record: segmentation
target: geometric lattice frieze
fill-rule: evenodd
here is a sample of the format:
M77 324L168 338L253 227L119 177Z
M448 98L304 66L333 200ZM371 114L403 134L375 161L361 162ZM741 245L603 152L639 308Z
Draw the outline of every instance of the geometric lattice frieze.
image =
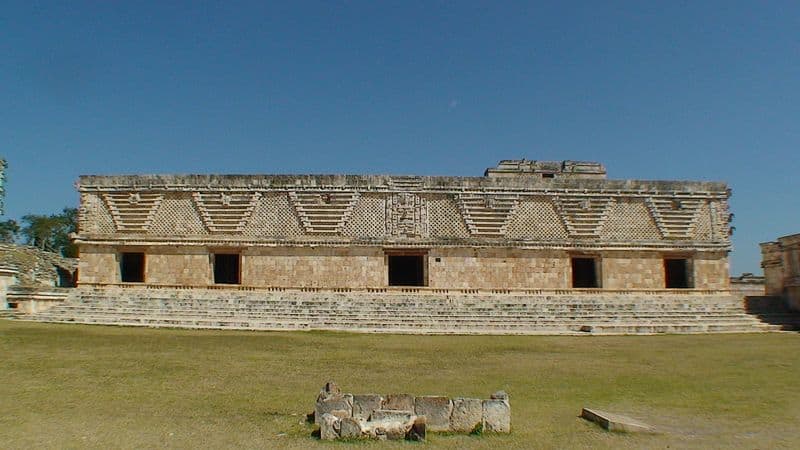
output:
M361 195L354 208L352 214L342 230L342 234L349 237L368 238L379 238L385 236L386 232L386 201L385 194L377 194L367 193Z
M661 233L665 239L693 239L694 233L696 214L701 206L705 201L701 199L674 197L648 197L646 201L649 208Z
M553 202L566 227L571 238L598 238L601 230L604 224L607 219L610 208L614 204L614 199L610 197L588 196L554 196Z
M253 212L250 217L242 232L245 236L272 238L276 237L281 238L295 237L303 234L301 226L288 199L288 194L284 192L268 192L263 194L257 202Z
M652 241L661 239L661 234L643 198L617 198L609 212L608 217L603 226L600 233L600 238L605 241Z
M715 241L729 242L730 238L730 215L727 202L712 202L709 206L711 213L712 229Z
M105 203L99 195L95 193L84 193L81 197L81 205L79 213L80 221L79 228L82 232L106 234L113 234L116 230L112 216Z
M386 233L391 236L418 237L423 237L428 235L428 213L424 197L415 194L404 192L391 194L386 203Z
M441 194L431 194L425 196L428 210L429 231L430 237L441 238L465 238L469 237L469 232L463 219L462 214L452 196Z
M164 236L176 235L180 236L205 235L209 233L205 226L190 194L182 192L179 193L169 193L165 194L160 206L155 213L151 225L148 229L149 234Z
M703 202L698 209L696 215L693 239L699 241L712 241L714 238L711 213L711 208L708 202Z
M508 226L507 237L511 239L530 239L550 241L566 239L569 235L553 204L547 197L541 196L521 198Z
M456 198L460 209L469 230L474 235L504 237L509 219L518 202L518 195L512 194L458 194Z
M289 198L305 231L310 234L339 234L348 220L359 197L358 192L350 192L330 191L324 192L290 191Z
M124 232L146 232L152 221L155 212L158 208L164 196L160 193L144 192L116 192L103 194L103 198L110 212L117 231Z
M213 233L226 233L231 234L240 233L252 213L255 206L261 195L257 192L253 193L247 192L243 193L229 192L200 192L193 192L193 198L202 219L207 229Z

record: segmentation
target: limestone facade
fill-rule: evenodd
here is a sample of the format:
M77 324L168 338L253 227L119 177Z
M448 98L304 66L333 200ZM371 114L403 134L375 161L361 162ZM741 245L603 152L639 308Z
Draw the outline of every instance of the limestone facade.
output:
M141 276L131 283L199 287L217 284L222 260L235 275L228 283L247 287L382 288L410 283L423 289L571 289L576 287L575 272L581 271L591 288L613 290L650 290L667 288L678 272L679 287L709 290L728 290L729 214L727 185L717 182L607 180L604 168L597 163L505 161L482 177L299 175L82 176L78 184L81 200L79 232L76 241L80 248L80 284L105 285L122 284L126 254L140 254Z
M800 311L800 234L794 234L778 238L776 242L769 242L760 244L762 255L762 261L761 265L764 271L766 295L784 296L791 308Z

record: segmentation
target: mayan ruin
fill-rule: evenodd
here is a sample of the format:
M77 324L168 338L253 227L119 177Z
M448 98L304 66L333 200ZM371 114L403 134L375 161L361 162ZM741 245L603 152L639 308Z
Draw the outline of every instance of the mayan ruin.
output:
M53 302L20 303L32 320L132 325L275 330L325 329L373 332L498 334L629 333L757 331L782 328L786 323L764 323L747 314L728 276L729 228L728 186L720 182L607 180L605 167L598 162L505 160L478 177L348 175L203 175L81 176L78 185L80 195L79 232L74 238L80 252L78 290L49 295Z

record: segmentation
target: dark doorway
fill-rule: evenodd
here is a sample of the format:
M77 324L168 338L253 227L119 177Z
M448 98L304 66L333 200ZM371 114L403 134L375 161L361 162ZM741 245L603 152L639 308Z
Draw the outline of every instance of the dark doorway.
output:
M571 258L572 274L572 287L577 288L599 288L596 259L594 258Z
M121 254L120 263L121 282L144 282L145 274L145 257L144 253L138 252L126 252Z
M389 286L425 286L424 255L388 255Z
M218 254L214 254L214 284L240 284L240 254Z
M58 287L75 287L75 280L72 273L65 269L61 267L56 267L58 278Z
M690 267L689 261L686 259L664 259L665 277L665 282L666 288L691 288L692 284L689 271Z

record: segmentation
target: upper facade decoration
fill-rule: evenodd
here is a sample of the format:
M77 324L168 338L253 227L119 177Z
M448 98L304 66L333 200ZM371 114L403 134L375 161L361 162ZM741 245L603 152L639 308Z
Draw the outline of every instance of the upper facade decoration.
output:
M524 161L504 161L484 177L450 177L309 175L241 176L83 176L78 184L81 195L79 243L134 242L138 244L189 243L239 245L477 245L558 248L669 248L715 250L729 250L728 188L724 183L712 182L605 180L605 169L597 163L571 162L551 163ZM548 168L559 168L561 176L533 176ZM524 176L509 176L516 169ZM505 175L489 174L494 170Z

